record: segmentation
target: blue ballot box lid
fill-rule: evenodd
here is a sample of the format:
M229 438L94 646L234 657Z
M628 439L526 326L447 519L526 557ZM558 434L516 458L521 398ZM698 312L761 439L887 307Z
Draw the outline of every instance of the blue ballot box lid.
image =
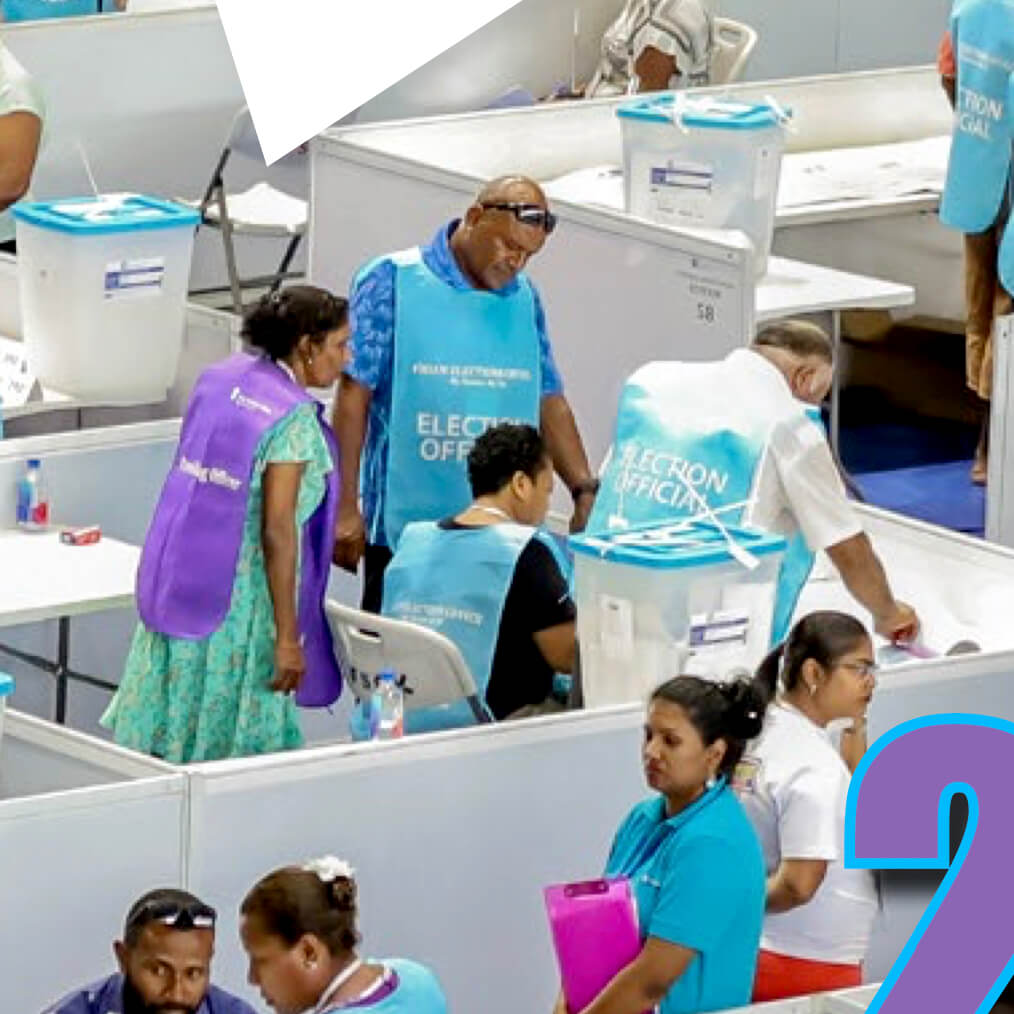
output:
M726 536L714 522L693 520L673 523L640 525L603 533L587 533L571 536L569 542L574 553L604 560L657 569L689 568L723 563L734 559ZM785 552L786 540L780 536L745 527L726 525L725 532L744 550L756 557L761 557Z
M768 129L780 125L789 113L765 103L750 103L714 98L683 98L678 111L679 120L684 126L691 127L742 131ZM674 98L672 94L665 94L622 105L617 110L617 116L628 119L669 124L674 122L673 106Z
M140 194L123 193L37 202L18 202L10 209L16 219L42 228L80 235L91 235L144 230L186 227L193 228L199 224L200 216L194 209L172 202Z

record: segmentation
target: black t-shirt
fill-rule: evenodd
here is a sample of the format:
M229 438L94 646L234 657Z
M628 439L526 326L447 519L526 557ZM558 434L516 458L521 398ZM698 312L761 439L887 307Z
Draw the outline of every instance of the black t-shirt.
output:
M503 610L485 702L498 721L527 705L539 704L551 695L554 671L541 654L533 635L537 632L575 620L576 611L565 580L551 550L537 538L532 538L518 558ZM438 524L445 530L463 530L480 527L460 524L452 519L445 519Z

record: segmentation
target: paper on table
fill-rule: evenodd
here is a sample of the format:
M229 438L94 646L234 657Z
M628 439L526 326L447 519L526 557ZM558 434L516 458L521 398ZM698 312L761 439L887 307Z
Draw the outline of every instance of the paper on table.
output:
M578 170L564 175L546 183L544 189L548 197L568 201L579 204L591 204L622 211L625 207L623 171L621 166L605 165Z
M777 207L783 209L837 202L895 198L923 193L938 194L943 191L951 137L947 135L891 144L790 154L782 158ZM614 165L602 165L573 171L546 183L544 188L548 197L619 210L624 210L623 169Z
M893 144L790 154L783 157L778 198L779 209L852 200L889 199L922 193L941 194L945 180L950 141L949 135Z

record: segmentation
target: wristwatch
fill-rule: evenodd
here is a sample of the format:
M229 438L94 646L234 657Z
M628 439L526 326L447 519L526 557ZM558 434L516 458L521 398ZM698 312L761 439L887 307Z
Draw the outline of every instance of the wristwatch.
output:
M574 502L583 494L597 494L600 487L600 479L593 477L579 481L569 488Z

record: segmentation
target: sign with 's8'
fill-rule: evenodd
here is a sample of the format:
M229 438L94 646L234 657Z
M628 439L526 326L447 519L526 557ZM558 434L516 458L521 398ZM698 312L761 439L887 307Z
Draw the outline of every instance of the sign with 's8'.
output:
M1014 972L1014 872L1011 868L1014 821L1011 775L1014 770L1014 723L982 715L946 714L925 717L901 724L873 744L853 775L846 809L845 866L876 869L939 869L948 871L921 920L868 1008L869 1014L908 1014L939 1011L948 1014L986 1014ZM969 818L953 862L949 860L950 803L956 795L966 796Z

